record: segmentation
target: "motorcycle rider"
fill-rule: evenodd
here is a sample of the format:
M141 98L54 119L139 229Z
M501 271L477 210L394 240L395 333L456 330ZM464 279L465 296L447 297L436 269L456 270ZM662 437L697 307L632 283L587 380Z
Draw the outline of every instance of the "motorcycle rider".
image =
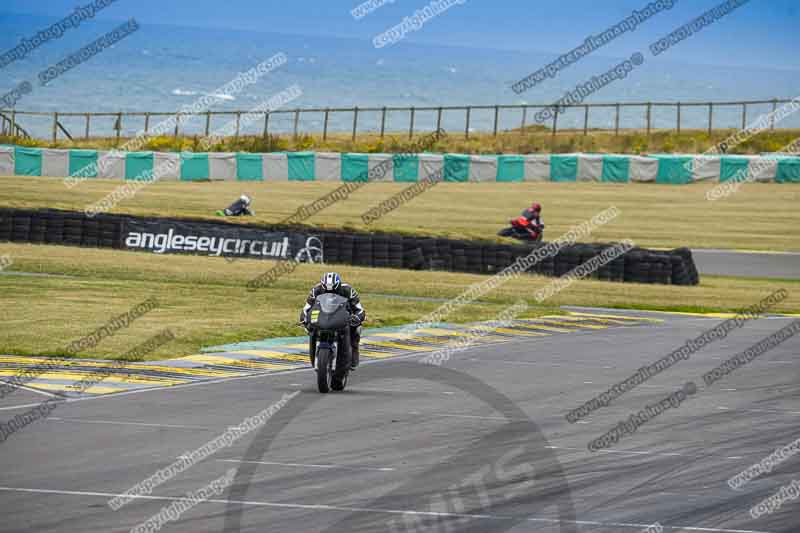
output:
M534 241L544 229L544 225L541 219L541 214L542 208L541 204L534 202L531 207L524 210L521 216L528 220L529 226L526 230L532 234Z
M317 297L325 293L333 293L348 299L351 316L350 331L350 343L352 356L351 361L351 370L355 370L359 363L359 345L361 334L361 325L367 317L356 290L350 285L342 282L338 272L328 272L322 275L319 283L312 287L304 307L301 312L300 321L308 331L310 324L309 312ZM309 347L312 364L316 351L316 337L311 335Z
M531 207L526 209L522 212L522 216L523 216L536 225L543 225L541 221L541 211L542 209L541 204L534 202Z
M252 201L249 195L243 194L226 209L217 211L215 214L219 216L252 216L256 213L250 208Z

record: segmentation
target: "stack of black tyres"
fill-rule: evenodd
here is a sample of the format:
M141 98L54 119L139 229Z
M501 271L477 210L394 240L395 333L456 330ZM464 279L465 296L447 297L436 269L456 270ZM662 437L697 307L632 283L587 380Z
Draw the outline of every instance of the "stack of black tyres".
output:
M12 233L13 218L10 212L6 211L2 211L0 214L0 241L11 241Z
M699 277L690 249L686 248L679 248L672 251L672 257L678 257L681 261L672 260L672 284L681 285L697 285L699 282Z
M446 271L453 271L453 259L452 254L451 241L447 239L435 239L436 248L435 259L438 269Z
M371 235L356 235L354 241L353 264L359 266L373 266L373 243Z
M443 262L438 257L436 244L436 240L432 238L421 238L419 242L423 257L423 268L429 270L443 270Z
M55 244L59 245L64 243L64 219L61 217L51 217L47 219L47 225L45 239L46 244Z
M464 251L467 267L467 272L476 273L480 273L482 270L482 247L479 243L471 242L466 242L464 246Z
M323 249L323 262L328 263L342 263L341 256L342 236L337 233L326 232L319 235L322 241Z
M388 237L388 247L389 267L399 269L403 268L404 251L403 244L403 237L392 235Z
M20 216L15 216L12 221L11 240L18 242L29 242L31 226L31 214L25 214Z
M467 256L467 244L463 241L453 241L451 245L452 259L452 270L459 272L467 272L469 268Z
M381 268L389 268L389 238L384 235L374 235L372 239L373 253L373 266Z
M425 259L423 253L420 243L420 239L415 237L403 237L402 241L403 251L403 268L418 270L424 268Z
M82 224L82 218L75 214L71 214L65 217L64 216L63 239L63 243L66 245L80 246L82 242L82 233L83 229Z
M31 222L29 238L29 242L37 244L44 243L47 229L47 219L40 213L34 213L31 218Z
M353 264L354 260L355 240L355 236L348 234L340 235L339 250L339 262L346 264Z

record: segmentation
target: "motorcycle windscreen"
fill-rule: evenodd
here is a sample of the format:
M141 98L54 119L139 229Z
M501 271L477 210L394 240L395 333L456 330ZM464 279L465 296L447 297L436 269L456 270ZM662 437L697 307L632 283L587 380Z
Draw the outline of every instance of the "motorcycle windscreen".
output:
M345 328L349 322L350 314L347 309L347 299L338 295L332 294L323 294L317 298L311 310L311 322L319 328L325 330L337 330Z

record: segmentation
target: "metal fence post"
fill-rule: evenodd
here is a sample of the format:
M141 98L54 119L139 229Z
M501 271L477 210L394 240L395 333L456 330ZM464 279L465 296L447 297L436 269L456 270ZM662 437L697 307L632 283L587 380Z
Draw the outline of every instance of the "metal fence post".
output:
M442 109L443 108L439 107L437 113L437 123L436 130L437 132L441 131L442 110Z
M650 137L652 128L652 103L648 102L647 105L646 109L647 125L647 136Z
M499 106L495 105L497 106L494 106L494 117L493 136L497 137L498 132L499 112Z
M385 106L382 109L381 121L380 132L380 136L382 140L384 138L385 130L386 116L387 110Z
M90 120L91 116L88 112L85 118L85 132L84 139L87 140L90 138Z
M770 120L770 129L773 130L775 129L775 113L777 109L777 99L773 99L772 106L772 112Z
M240 124L241 112L237 110L236 115L236 123L235 136L235 140L238 140L240 133Z
M745 103L743 104L742 105L742 128L740 129L746 129L747 111L747 104Z
M265 111L264 123L263 134L263 138L266 139L268 138L268 130L270 113L267 111L266 113Z
M712 134L713 128L713 103L709 103L708 106L708 132L709 138Z
M11 117L11 135L15 137L17 136L16 111L17 110L12 110Z
M293 127L293 138L296 139L298 138L299 124L300 111L299 110L295 110Z
M680 135L681 133L681 124L682 112L681 114L682 109L682 105L679 101L677 104L677 134Z
M466 109L465 131L465 139L469 139L470 120L471 116L471 107L467 106Z
M116 143L118 146L120 138L122 127L122 113L118 113L117 118L117 120L115 124L116 134Z
M329 109L326 108L325 112L324 113L323 136L323 141L327 139L327 135L329 120Z
M53 116L52 137L52 141L53 143L57 142L57 130L58 118L59 114L58 112L54 112Z
M415 109L413 105L410 109L410 118L409 135L409 139L413 138L414 125L415 119Z
M206 111L205 133L205 136L208 137L210 133L210 123L211 115L210 111Z
M552 137L553 144L555 142L555 138L557 134L558 116L558 108L556 105L554 108L553 126Z
M178 112L176 115L176 122L174 132L174 137L177 138L179 133L179 128L181 115Z
M521 133L524 134L524 131L526 127L527 115L527 106L523 106L523 111L521 125Z
M620 104L617 103L615 106L616 113L615 114L615 136L619 136L620 120Z
M352 132L352 141L355 142L357 134L357 124L358 120L359 108L356 106L354 109L353 123Z
M583 135L586 136L588 135L588 131L589 111L589 105L585 105L584 120L584 128Z
M149 130L150 114L151 113L147 112L145 114L145 124L144 128L145 134L148 134Z

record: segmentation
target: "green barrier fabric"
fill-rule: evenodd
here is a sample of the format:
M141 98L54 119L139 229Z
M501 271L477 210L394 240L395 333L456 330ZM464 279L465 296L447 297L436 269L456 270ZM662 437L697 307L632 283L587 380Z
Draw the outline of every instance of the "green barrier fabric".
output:
M626 156L621 156L605 155L603 159L603 166L601 180L603 182L626 183L630 182L630 158Z
M393 155L393 180L396 182L417 182L419 178L419 159L417 155Z
M524 159L522 156L514 155L499 155L497 161L497 169L496 182L519 182L524 181Z
M288 164L288 177L289 181L313 181L315 178L315 154L312 152L291 152L287 154Z
M778 161L777 170L775 179L776 183L800 183L800 159L794 158L780 158Z
M749 166L749 162L748 158L721 156L720 175L720 182L724 182L732 179L740 173L742 178L746 177Z
M263 162L261 154L240 153L236 153L237 180L242 181L263 181Z
M128 152L125 158L125 180L147 180L151 178L154 166L154 157L152 152Z
M369 157L367 154L355 154L345 153L341 155L341 180L344 182L366 182L369 178L369 165L368 161Z
M15 175L22 176L41 176L42 168L42 151L37 148L33 148L15 147L14 153L15 161Z
M443 181L450 182L465 182L469 181L469 175L470 157L466 155L445 154L444 158L443 177Z
M578 164L578 156L570 156L552 155L550 159L551 165L551 181L556 182L574 182L577 180Z
M69 176L77 176L89 178L97 178L97 166L98 154L96 150L69 150ZM86 167L87 171L83 171Z
M692 182L692 174L691 165L685 164L693 161L693 157L675 156L657 156L659 163L658 173L656 179L656 183L663 184L687 184Z
M204 153L197 153L181 152L181 170L180 177L181 181L201 181L209 179L209 167L208 154Z

